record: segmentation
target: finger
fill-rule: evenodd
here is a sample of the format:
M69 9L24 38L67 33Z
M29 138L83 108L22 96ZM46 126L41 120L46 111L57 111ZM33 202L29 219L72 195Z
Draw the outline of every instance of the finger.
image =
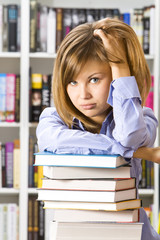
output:
M95 35L93 36L97 36L100 37L105 47L107 47L109 43L109 36L106 37L106 36L103 31L104 30L99 29L95 29L93 34Z

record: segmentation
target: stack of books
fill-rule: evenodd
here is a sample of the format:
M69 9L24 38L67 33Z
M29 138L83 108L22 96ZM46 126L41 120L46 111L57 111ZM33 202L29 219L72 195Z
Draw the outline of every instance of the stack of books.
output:
M44 209L55 209L53 220L50 224L50 240L66 240L64 239L73 240L87 240L92 239L97 240L101 239L110 240L114 239L119 240L130 240L128 239L140 240L141 238L142 225L139 221L139 210L141 206L141 200L137 198L137 194L135 178L131 178L130 171L130 166L124 158L118 155L74 155L68 154L60 155L47 152L35 154L35 166L43 166L43 172L42 187L38 189L38 200L44 201Z

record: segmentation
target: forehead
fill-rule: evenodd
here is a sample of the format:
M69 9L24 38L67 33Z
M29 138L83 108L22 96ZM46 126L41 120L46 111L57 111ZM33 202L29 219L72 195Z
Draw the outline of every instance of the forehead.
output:
M83 78L87 78L92 75L95 74L110 74L110 67L108 63L106 62L99 61L95 60L89 59L81 68L79 73L75 77L75 79Z

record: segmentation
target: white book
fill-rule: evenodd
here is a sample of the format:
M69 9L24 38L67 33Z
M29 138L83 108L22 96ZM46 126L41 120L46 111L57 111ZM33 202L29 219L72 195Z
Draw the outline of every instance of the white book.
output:
M139 209L128 210L120 211L105 211L101 210L97 211L93 210L84 210L64 209L55 209L55 212L54 217L52 220L59 222L90 222L88 221L96 222L100 222L104 221L111 222L138 222L139 218Z
M136 199L137 192L136 188L118 191L85 191L79 190L81 191L75 190L54 190L42 189L42 188L37 190L38 194L38 200L42 200L61 201L73 201L92 202L116 202L133 199Z
M77 179L70 180L72 179L59 180L49 179L45 178L43 179L42 180L42 188L52 189L71 190L95 190L99 191L105 190L110 191L121 190L125 189L134 188L135 186L136 179L135 178L123 179L79 179L75 180Z
M128 164L128 163L122 156L118 155L84 155L76 154L78 155L72 154L56 154L49 152L40 152L35 154L35 166L41 165L44 166L54 166L83 167L103 168L114 168Z
M115 211L120 211L128 209L132 209L139 208L142 206L142 202L141 199L134 199L136 200L131 200L118 202L114 203L102 202L92 202L68 201L44 201L44 208L47 209L72 209L79 210L77 209L84 210L96 210Z
M50 221L52 221L54 217L54 209L45 209L45 240L49 240L49 236L50 226Z
M7 240L13 240L17 239L17 205L13 203L9 204L8 203L7 218Z
M1 225L0 230L0 239L3 239L3 230L2 228L3 224L2 226L3 222L3 206L4 205L0 204L0 227Z
M8 217L8 213L7 215L8 209L8 204L2 204L2 227L1 225L2 229L2 234L3 232L2 236L3 235L2 239L8 239L7 232L8 231L7 227L8 223L7 225Z
M47 52L50 54L56 53L56 12L53 8L49 8L49 10L47 18Z
M48 11L47 6L41 6L40 17L40 41L41 51L43 52L47 52L47 19Z
M154 46L155 48L155 8L156 7L152 6L149 11L150 19L150 36L149 34L150 38L150 42L149 53L150 55L154 55L155 51Z
M141 223L109 223L103 222L99 223L99 222L95 223L91 222L87 223L81 222L70 222L72 223L64 222L52 222L54 221L50 222L50 236L49 240L140 240L141 238L142 228L143 224Z
M56 167L44 166L43 169L43 175L49 178L54 179L97 179L120 178L129 178L131 177L130 170L130 166L126 166L117 168L103 168L83 167Z

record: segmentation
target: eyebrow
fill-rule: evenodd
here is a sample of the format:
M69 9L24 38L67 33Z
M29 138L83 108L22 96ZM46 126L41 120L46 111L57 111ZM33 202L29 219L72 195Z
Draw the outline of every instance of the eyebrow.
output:
M94 73L89 76L88 75L88 79L97 74L102 74L102 72L96 72Z

